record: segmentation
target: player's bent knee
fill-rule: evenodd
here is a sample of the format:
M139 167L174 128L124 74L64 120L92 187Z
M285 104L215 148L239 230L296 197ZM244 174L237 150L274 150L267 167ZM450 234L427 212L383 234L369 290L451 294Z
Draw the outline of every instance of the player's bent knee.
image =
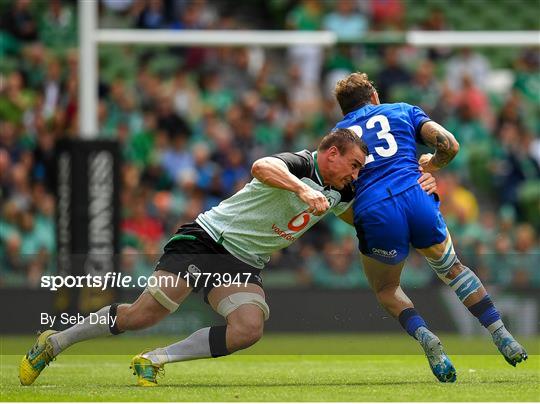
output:
M244 349L254 344L262 338L264 325L264 321L269 318L269 308L265 301L264 297L256 293L243 292L239 292L226 297L221 300L216 307L216 311L227 319L228 338L227 344L232 352L240 349Z
M426 258L428 263L437 275L440 278L446 283L445 279L454 266L459 262L450 236L449 235L445 243L442 255L438 259Z
M381 304L385 305L392 302L396 299L396 294L400 284L385 284L387 285L382 285L375 290L375 292L377 299Z
M270 310L263 296L256 293L244 292L239 292L230 295L222 299L218 304L216 310L219 314L226 318L234 311L243 305L255 305L263 312L265 322L269 318Z
M393 312L395 307L400 305L403 299L398 298L397 293L397 287L389 288L383 289L376 293L376 297L380 305L382 305L388 312Z
M461 273L469 268L464 265L458 260L456 260L456 261L448 271L445 276L449 281L451 281L461 274Z

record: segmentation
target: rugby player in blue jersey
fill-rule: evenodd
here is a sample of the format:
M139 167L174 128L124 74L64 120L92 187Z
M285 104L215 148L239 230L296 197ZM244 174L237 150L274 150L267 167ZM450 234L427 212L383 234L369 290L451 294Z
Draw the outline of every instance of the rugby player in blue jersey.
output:
M432 173L446 166L459 151L459 144L451 133L428 117L420 108L404 103L381 104L376 89L365 73L353 73L336 84L335 95L344 115L343 119L336 125L336 129L345 128L353 130L367 144L370 154L366 157L365 166L354 183L356 195L353 207L353 221L357 232L363 265L366 276L379 301L391 315L398 319L403 328L420 343L425 352L434 375L442 382L455 382L456 371L443 349L440 340L431 331L410 300L400 287L400 275L409 252L409 244L425 257L437 276L455 292L460 300L491 334L495 344L508 363L514 366L528 357L525 350L506 329L500 315L476 274L459 260L453 246L451 237L439 209L439 200L437 194L429 195L418 186L419 162L424 171ZM435 149L435 154L424 154L416 161L416 142Z

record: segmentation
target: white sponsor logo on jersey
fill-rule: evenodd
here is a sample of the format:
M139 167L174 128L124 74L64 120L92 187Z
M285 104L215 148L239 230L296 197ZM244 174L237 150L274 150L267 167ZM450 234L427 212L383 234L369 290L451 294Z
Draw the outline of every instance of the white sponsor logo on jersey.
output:
M372 253L377 255L389 258L392 258L396 256L397 255L397 251L394 249L390 251L384 250L385 249L372 248Z
M187 270L190 274L201 273L201 271L196 265L190 264L187 269Z

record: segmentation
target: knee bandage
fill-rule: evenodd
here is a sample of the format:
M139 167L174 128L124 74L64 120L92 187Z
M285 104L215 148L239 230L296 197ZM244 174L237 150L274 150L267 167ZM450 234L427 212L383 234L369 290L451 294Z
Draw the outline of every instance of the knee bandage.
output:
M269 317L269 307L262 296L256 293L242 292L238 292L226 297L220 301L216 309L217 312L225 318L231 313L239 307L245 304L251 304L255 305L261 309L264 315L265 322Z
M445 246L443 255L439 259L435 259L425 258L431 267L444 282L444 278L451 268L457 261L457 256L454 249L452 241L450 236L448 236Z
M474 272L464 265L460 264L462 271L453 279L448 278L447 275L452 267L459 262L456 255L450 235L446 242L444 252L441 258L435 260L427 258L426 259L439 278L446 284L451 287L458 297L462 302L469 296L476 291L483 285Z
M175 302L171 299L157 286L147 286L146 290L153 296L155 300L172 313L178 310L179 304Z

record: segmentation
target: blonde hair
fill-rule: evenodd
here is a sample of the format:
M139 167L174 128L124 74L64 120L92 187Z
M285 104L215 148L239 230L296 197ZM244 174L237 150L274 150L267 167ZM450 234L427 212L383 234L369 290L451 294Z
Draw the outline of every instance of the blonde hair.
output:
M344 115L370 102L371 96L376 90L372 81L370 81L366 73L356 72L337 82L334 92L336 98Z

